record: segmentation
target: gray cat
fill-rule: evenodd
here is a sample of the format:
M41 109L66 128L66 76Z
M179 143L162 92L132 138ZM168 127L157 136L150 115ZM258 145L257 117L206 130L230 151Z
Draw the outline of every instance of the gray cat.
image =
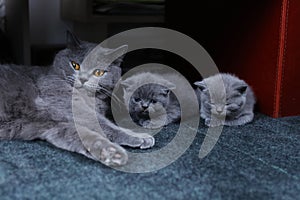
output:
M253 92L250 86L244 81L231 74L222 73L203 79L205 80L194 83L199 87L196 91L200 100L200 113L202 118L205 119L205 124L212 127L224 125L231 126L243 125L252 121L254 116L253 111L254 106L255 102L255 97Z
M93 121L91 113L95 113L93 101L93 97L89 96L93 88L87 84L97 79L104 79L99 82L114 82L106 79L110 79L114 76L109 74L111 69L111 65L105 66L98 65L100 60L112 59L120 57L124 52L124 47L115 49L107 49L106 53L97 55L90 52L98 53L102 51L98 47L94 48L96 45L80 41L69 34L69 41L73 41L69 48L58 53L55 58L53 66L45 67L30 67L10 65L0 66L1 73L0 82L1 94L0 105L1 113L0 134L0 139L16 139L27 140L40 139L45 140L62 149L79 153L108 165L122 165L126 163L128 159L126 151L119 145L124 145L133 147L148 148L154 146L154 138L147 134L133 132L130 130L118 127L101 114L97 113L97 122ZM83 70L78 79L81 85L88 87L76 89L71 86L75 83L72 78L75 71L69 66L75 63L82 63ZM73 116L74 106L75 104L75 111L80 113L75 120ZM94 84L96 89L102 86ZM89 77L86 77L87 74L93 74ZM107 72L107 76L102 75ZM97 107L102 105L95 104ZM100 123L100 129L97 127Z
M124 95L123 97L128 111L133 121L139 125L145 128L154 129L159 128L163 126L177 121L180 119L181 113L179 102L174 94L171 90L175 90L176 86L167 79L167 78L155 73L146 72L134 75L122 81L121 84L124 89ZM166 74L163 76L173 76L170 74ZM175 77L177 78L177 75L172 75Z

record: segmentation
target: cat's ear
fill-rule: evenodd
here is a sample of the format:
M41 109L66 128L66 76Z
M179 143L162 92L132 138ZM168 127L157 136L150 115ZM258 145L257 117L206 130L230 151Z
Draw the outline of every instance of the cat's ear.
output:
M128 50L128 45L123 45L119 47L114 49L111 49L107 54L111 55L113 58L117 58L125 56L123 55L126 54Z
M203 91L207 89L207 87L205 83L203 82L205 81L198 81L193 84L195 85L201 90L199 91Z
M242 85L236 88L236 90L242 95L246 94L246 93L248 86L246 85Z
M161 89L162 91L163 96L164 95L168 95L172 89L173 90L177 88L176 87L173 83L170 83L166 84L166 86L168 88L163 88Z
M81 41L77 38L75 34L68 30L67 31L67 37L66 35L67 41L67 48L72 49L79 48L81 44Z
M128 45L123 45L115 49L112 49L105 54L109 56L107 57L112 60L114 64L114 65L119 66L120 66L126 53L127 53L128 47Z
M121 87L126 91L134 84L129 80L124 80L120 82Z

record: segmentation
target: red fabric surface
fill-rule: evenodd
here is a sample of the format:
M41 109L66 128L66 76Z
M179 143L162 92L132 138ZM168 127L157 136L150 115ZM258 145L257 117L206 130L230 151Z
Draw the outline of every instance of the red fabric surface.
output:
M226 1L212 0L210 1L201 1L198 7L194 1L184 4L177 1L167 1L166 18L168 23L168 27L182 32L190 36L199 42L208 52L216 63L221 72L230 72L247 81L252 87L257 97L257 107L259 111L273 117L279 117L296 115L300 115L300 0L263 0Z
M279 116L300 115L300 0L288 0L287 4L288 10L287 21L286 34L285 51L283 63L282 86L282 90L280 96L280 103Z
M279 117L295 115L300 115L300 20L300 0L274 0L266 4L258 4L251 13L246 13L238 22L242 24L235 24L235 29L238 33L233 33L229 40L231 43L231 48L219 61L219 67L222 71L231 72L246 80L253 88L257 97L258 110L272 117Z

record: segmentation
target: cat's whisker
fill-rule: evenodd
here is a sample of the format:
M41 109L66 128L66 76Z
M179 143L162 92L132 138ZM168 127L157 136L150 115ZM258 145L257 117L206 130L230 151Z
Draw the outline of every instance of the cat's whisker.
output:
M122 104L120 105L124 105L124 104L115 94L108 90L104 87L100 87L98 91L108 96L119 105Z

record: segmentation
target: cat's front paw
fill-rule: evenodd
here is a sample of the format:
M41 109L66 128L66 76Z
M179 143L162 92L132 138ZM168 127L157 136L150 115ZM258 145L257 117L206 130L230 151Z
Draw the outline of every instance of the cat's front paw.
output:
M163 127L164 125L164 123L159 123L159 121L149 120L145 121L142 121L144 122L140 123L141 126L148 129L158 129Z
M223 126L224 124L221 120L213 119L205 119L205 125L209 127L214 127Z
M132 147L136 147L141 149L145 149L153 147L155 143L155 141L154 137L146 133L139 133L133 132L129 130L125 130L126 135L121 136L123 137L117 138L120 139L116 141L118 144Z
M155 140L153 136L146 134L141 134L141 136L140 136L142 141L140 147L141 149L145 149L153 147L155 143Z
M121 166L126 164L128 160L128 156L126 152L122 147L117 144L113 143L106 144L105 146L101 146L103 145L99 143L98 146L96 143L96 148L90 152L95 158L104 164L108 166Z

